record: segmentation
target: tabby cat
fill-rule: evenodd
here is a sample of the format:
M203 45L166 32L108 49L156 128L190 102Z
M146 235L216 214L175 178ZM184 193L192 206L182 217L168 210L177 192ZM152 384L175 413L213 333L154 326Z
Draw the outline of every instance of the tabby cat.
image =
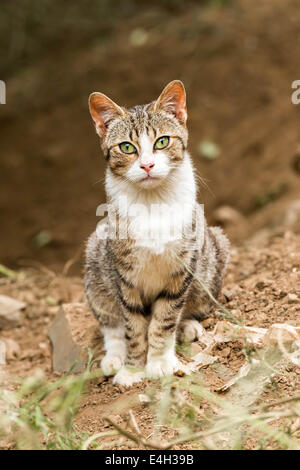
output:
M115 374L114 383L129 386L145 377L155 378L171 374L182 367L175 353L176 340L185 342L196 340L200 332L200 321L210 314L213 304L198 282L197 277L203 281L216 298L219 294L227 264L229 252L229 242L220 228L207 226L201 206L197 205L195 176L190 156L187 150L188 133L186 125L187 115L185 90L181 81L175 80L166 86L157 100L151 103L127 109L119 106L102 93L92 93L89 102L90 110L107 164L105 184L110 213L105 223L89 237L86 253L85 291L88 303L98 321L103 334L106 354L101 363L102 370L107 375ZM120 223L126 225L126 236L120 234ZM119 201L126 201L126 207ZM170 217L173 225L170 231Z

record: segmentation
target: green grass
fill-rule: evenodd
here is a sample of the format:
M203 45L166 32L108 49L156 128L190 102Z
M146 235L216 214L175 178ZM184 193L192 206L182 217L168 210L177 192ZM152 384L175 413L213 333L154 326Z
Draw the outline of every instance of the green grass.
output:
M85 372L78 375L72 374L75 363L69 372L54 382L47 381L41 372L22 380L17 392L0 391L0 448L69 450L90 449L144 448L169 449L184 444L189 448L206 449L243 449L247 448L266 449L300 449L300 395L284 396L284 389L278 386L278 379L286 379L291 375L296 381L296 372L287 372L299 364L293 349L288 350L281 344L264 349L257 349L245 342L243 352L250 369L246 375L235 382L225 393L217 389L211 390L203 370L183 377L165 377L159 381L154 381L146 392L147 399L142 406L148 407L153 419L153 432L147 436L140 429L133 410L129 409L132 403L132 394L129 402L123 404L122 419L122 424L115 422L113 416L106 418L110 428L96 434L84 432L77 428L75 420L78 413L81 399L86 392L86 386L89 381L103 376L101 369L92 369L93 360L91 350ZM221 315L241 325L241 320L233 317L210 293L200 279L195 276L203 289L219 309ZM228 369L218 363L210 366L210 372L227 381ZM190 349L187 347L179 352L189 355ZM269 401L264 398L267 392ZM235 332L234 340L238 338ZM138 403L138 391L136 397Z
M279 375L285 376L283 371L286 360L278 349L272 349L259 353L260 360L252 363L251 369L248 375L240 379L225 393L212 392L209 388L201 371L197 373L182 378L166 377L156 384L152 385L148 391L149 405L155 418L154 432L148 440L144 437L138 427L132 410L126 419L131 423L131 429L118 425L111 420L109 421L127 442L131 441L140 447L162 449L171 449L181 444L188 443L188 448L203 449L213 449L242 450L248 447L251 441L251 448L258 449L300 449L300 395L290 397L285 395L278 400L278 391L274 389L274 398L269 402L265 402L264 393L272 387L272 378L274 371ZM176 437L170 439L164 434L166 429L172 430Z
M74 419L77 413L80 399L85 392L85 386L87 381L103 375L100 369L91 372L92 355L89 351L89 360L85 373L78 375L72 375L73 366L68 373L55 382L48 382L41 372L25 379L21 384L16 392L0 391L0 430L4 441L8 436L11 446L20 449L70 450L81 449L89 435L78 431L74 423Z
M143 406L149 407L154 418L153 434L148 438L140 431L133 410L128 410L123 413L124 425L116 424L112 418L106 419L112 428L101 433L93 434L79 430L74 421L79 409L80 400L86 391L86 382L103 375L100 369L91 371L92 355L90 351L88 367L83 374L73 375L71 370L55 382L48 382L41 373L25 379L16 392L0 391L0 428L3 448L55 450L104 449L123 447L169 449L187 442L189 448L206 449L245 449L250 438L255 441L257 449L273 448L278 449L300 449L300 396L278 398L267 404L262 398L265 391L271 392L274 373L281 374L282 365L287 363L278 349L259 353L260 362L253 362L251 371L247 376L239 380L226 394L213 392L209 389L201 372L180 378L176 377L165 377L161 381L153 382L147 393L149 402ZM168 438L165 433L166 429L171 430L175 437ZM278 396L278 391L274 388L274 397Z

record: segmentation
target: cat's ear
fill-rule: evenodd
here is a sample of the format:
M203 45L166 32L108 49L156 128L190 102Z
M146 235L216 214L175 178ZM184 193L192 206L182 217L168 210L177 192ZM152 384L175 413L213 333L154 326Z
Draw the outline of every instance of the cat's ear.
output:
M95 124L96 129L101 138L104 136L107 130L107 127L110 122L118 117L125 116L125 111L104 94L95 92L90 95L89 100L89 107L92 118Z
M184 86L182 82L178 80L174 80L167 85L164 89L159 97L155 103L154 107L155 111L160 109L174 115L178 120L181 124L185 124L187 119L186 99L186 95Z

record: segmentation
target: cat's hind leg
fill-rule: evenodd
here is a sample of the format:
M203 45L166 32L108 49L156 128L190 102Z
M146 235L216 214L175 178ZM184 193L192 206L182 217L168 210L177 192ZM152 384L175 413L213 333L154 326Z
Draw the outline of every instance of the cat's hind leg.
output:
M200 322L214 313L217 306L216 301L218 298L221 290L226 269L228 263L230 246L227 238L219 227L209 227L206 233L206 236L199 262L197 266L189 294L181 320L177 332L177 337L180 342L187 343L200 340L203 333L203 328ZM203 284L210 293L212 297L207 294L203 288ZM200 278L202 282L198 282Z
M209 317L215 311L215 305L196 280L194 279L190 292L180 323L177 329L177 339L179 343L183 343L185 344L200 340L200 339L204 332L203 327L200 322Z
M181 322L178 328L178 341L181 343L187 344L196 341L200 340L204 332L204 328L203 327L198 320L194 319L188 319Z

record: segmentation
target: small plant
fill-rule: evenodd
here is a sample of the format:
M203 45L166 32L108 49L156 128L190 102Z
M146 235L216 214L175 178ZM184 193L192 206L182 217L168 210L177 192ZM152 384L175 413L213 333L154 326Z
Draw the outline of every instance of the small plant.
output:
M84 392L87 381L102 375L101 369L91 371L92 354L89 350L89 358L87 367L84 373L80 375L72 375L75 363L68 373L53 383L48 383L41 372L25 379L21 384L17 392L0 391L0 431L4 439L9 436L12 445L20 449L57 449L63 450L81 449L84 443L89 436L77 430L74 421L78 409L80 398Z
M261 398L264 388L259 385L262 375L266 373L266 369L263 365L254 369L248 378L243 378L237 384L233 392L226 396L211 392L204 383L203 377L199 373L179 379L175 377L162 379L160 387L148 391L149 404L155 416L154 432L149 440L144 438L138 427L132 411L127 415L127 427L121 427L108 418L109 422L127 442L131 441L144 448L169 449L184 443L189 443L190 448L201 449L225 449L229 450L245 449L249 439L257 443L256 449L267 449L270 445L274 449L300 449L299 430L300 396L286 397L266 405ZM163 429L172 429L176 437L168 440L164 436ZM275 425L277 420L284 421L285 425L279 427Z

